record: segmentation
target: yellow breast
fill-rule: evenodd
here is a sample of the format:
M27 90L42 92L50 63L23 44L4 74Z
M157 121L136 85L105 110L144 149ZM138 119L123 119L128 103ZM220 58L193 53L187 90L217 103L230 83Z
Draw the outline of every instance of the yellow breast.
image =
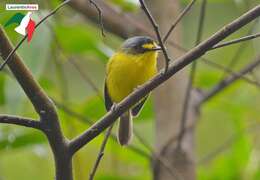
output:
M156 74L157 70L156 66L157 60L157 52L148 52L140 55L128 54L121 52L119 52L111 57L107 65L107 74L106 81L109 94L113 102L119 102L131 93L134 89L143 84L150 79Z

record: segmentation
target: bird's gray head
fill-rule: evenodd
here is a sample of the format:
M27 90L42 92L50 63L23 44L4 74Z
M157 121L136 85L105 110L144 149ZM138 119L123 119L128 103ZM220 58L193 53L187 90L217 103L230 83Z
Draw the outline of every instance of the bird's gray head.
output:
M145 36L137 36L130 38L125 41L121 47L121 51L126 52L124 53L137 54L142 54L146 52L161 50L161 48L156 44L154 40L149 37Z

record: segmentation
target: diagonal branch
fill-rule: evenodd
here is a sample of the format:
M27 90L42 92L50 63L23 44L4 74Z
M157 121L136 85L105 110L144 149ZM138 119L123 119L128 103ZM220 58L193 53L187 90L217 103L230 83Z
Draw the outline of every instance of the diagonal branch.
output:
M4 115L0 115L0 123L7 124L11 124L27 127L41 130L42 129L41 124L40 122L29 118L20 117L18 116Z
M230 75L235 76L239 75L237 74L239 73L235 72L227 67L224 66L220 64L214 62L202 57L201 60L202 61L206 64L216 68L219 69L223 70L223 72L225 72ZM246 82L257 87L260 87L260 81L258 82L259 81L255 79L251 79L245 76L241 76L240 78Z
M144 1L145 0L139 0L139 1L141 5L141 7L145 13L153 27L154 30L156 34L157 39L159 43L160 48L161 47L165 60L165 73L168 69L168 68L170 60L168 53L162 39L158 24L156 22L152 15L147 7L147 6Z
M209 38L195 47L172 63L170 65L168 69L165 73L160 73L132 93L116 106L113 110L109 112L87 130L83 133L71 141L69 145L71 155L75 153L94 138L107 128L113 123L114 123L119 116L126 111L133 105L137 103L138 101L144 97L154 89L170 78L175 74L186 66L205 54L212 47L236 31L255 19L260 16L260 5L259 5L249 11L221 29Z
M178 16L174 22L171 26L169 30L166 34L163 39L163 42L166 42L168 38L175 28L185 15L189 12L191 8L194 4L196 1L197 0L192 0L184 9Z
M233 76L229 76L229 77L223 80L209 91L204 96L200 101L198 104L200 105L207 101L216 95L221 92L227 87L233 83L240 79L241 76L251 72L258 66L260 65L260 56L258 56L255 61L251 63L241 70L238 74L238 75Z
M236 39L222 43L216 45L211 48L212 50L215 49L227 46L233 45L241 42L250 40L255 39L259 37L260 37L260 33L256 33L256 34L246 36Z
M101 145L101 146L98 156L96 160L93 168L90 174L89 180L93 180L95 176L97 170L101 160L104 155L105 148L108 141L110 135L113 128L113 125L111 125L109 129L108 129L106 133L103 141Z

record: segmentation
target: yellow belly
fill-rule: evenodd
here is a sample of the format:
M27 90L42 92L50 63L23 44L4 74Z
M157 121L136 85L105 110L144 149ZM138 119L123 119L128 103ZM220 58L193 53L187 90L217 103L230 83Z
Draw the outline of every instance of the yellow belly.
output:
M117 53L113 56L110 59L107 66L107 74L106 81L109 95L113 102L119 102L131 93L134 89L143 84L150 79L156 74L157 70L156 66L157 58L157 52L149 52L142 55L132 55L121 53Z

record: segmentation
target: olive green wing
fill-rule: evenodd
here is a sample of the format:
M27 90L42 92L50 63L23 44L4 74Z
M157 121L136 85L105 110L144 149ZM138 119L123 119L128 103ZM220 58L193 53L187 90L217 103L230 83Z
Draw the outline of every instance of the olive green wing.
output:
M113 103L110 96L108 92L107 83L106 85L106 81L105 79L104 92L104 97L106 110L109 111L111 108L113 104Z
M132 116L137 116L141 110L149 95L148 94L145 98L134 107L131 109L131 112Z

